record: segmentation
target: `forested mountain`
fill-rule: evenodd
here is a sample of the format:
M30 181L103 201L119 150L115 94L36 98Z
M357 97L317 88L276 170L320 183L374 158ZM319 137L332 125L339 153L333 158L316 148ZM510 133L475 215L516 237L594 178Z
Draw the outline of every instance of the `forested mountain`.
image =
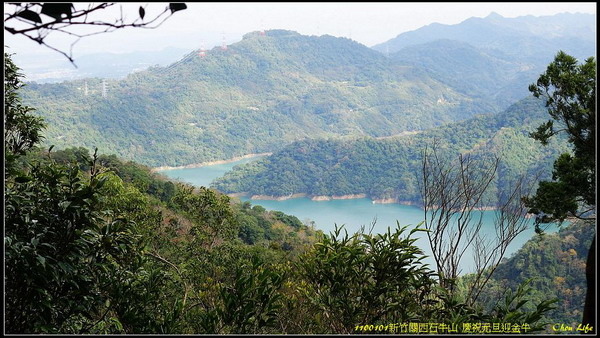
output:
M123 81L109 81L104 98L101 79L93 79L53 84L29 84L24 92L24 102L38 107L38 112L51 123L47 133L47 143L62 148L70 144L81 144L87 147L97 146L106 151L150 165L180 165L279 149L286 144L306 137L353 135L386 136L410 130L419 130L493 111L486 103L459 93L417 68L396 64L378 52L345 38L303 36L295 32L274 30L265 34L251 33L225 50L214 48L200 58L198 51L191 53L178 62L166 68L158 67L130 75Z
M500 53L538 64L546 64L550 62L556 51L560 49L579 59L584 59L595 54L596 24L596 16L591 14L576 14L564 13L551 16L524 16L513 18L505 18L495 13L483 18L470 18L456 25L449 25L434 23L413 31L402 33L395 38L372 47L377 50L386 53L394 53L406 47L427 43L442 39L448 39L467 43L477 48L485 49L490 53Z
M328 236L304 225L296 217L244 203L231 203L228 197L204 187L196 188L163 180L143 165L121 160L117 156L92 154L82 147L56 151L38 148L46 123L32 114L33 107L23 105L20 96L19 70L5 53L5 177L5 331L11 334L117 334L324 333L347 333L373 331L370 325L356 324L362 321L383 327L392 321L439 322L463 326L472 318L500 324L521 317L519 332L538 332L545 327L539 316L551 309L546 299L533 312L524 312L517 306L495 306L486 313L460 302L460 317L456 309L457 299L438 288L432 271L422 263L423 253L415 244L414 232L401 227L376 235L361 233L342 236L340 228ZM511 302L528 303L528 298L518 294ZM385 331L402 331L387 325Z
M214 129L207 139L224 154L228 138L219 133L225 124L240 143L253 122L277 125L277 114L271 111L258 120L246 113L262 111L256 105L243 111L227 108L243 106L253 90L273 99L282 93L294 94L294 87L278 88L282 82L254 82L252 70L220 83L214 111L201 115L210 121L185 114L198 97L183 89L206 90L210 73L226 76L231 69L254 69L247 64L234 68L243 61L242 50L231 47L232 55L216 49L202 59L193 55L168 69L157 68L112 85L106 98L97 98L100 79L88 80L96 92L82 93L84 82L42 86L30 85L29 100L44 104L45 109L56 109L63 120L54 127L51 110L44 112L45 121L23 102L19 70L5 52L5 164L5 331L11 334L282 334L423 333L421 323L430 323L426 333L475 334L475 324L486 323L489 333L537 333L556 320L571 321L581 294L580 273L589 227L574 227L559 241L533 242L499 269L482 306L464 300L460 287L465 280L457 278L459 288L450 287L424 262L423 251L414 244L421 230L391 225L386 232L348 234L339 228L327 235L303 224L294 216L234 201L218 191L167 181L145 166L108 154L110 149L91 155L87 148L78 146L72 135L119 147L130 146L132 154L146 150L126 141L149 139L148 144L177 135L172 123L195 117L189 128L205 122L201 131ZM498 189L518 172L545 167L565 144L555 137L545 149L534 144L527 132L546 118L542 102L529 97L499 115L483 115L417 133L381 138L358 138L348 132L345 139L332 132L339 125L318 125L336 114L324 108L322 120L302 122L323 127L320 133L337 135L335 139L300 141L249 168L258 187L269 180L285 189L357 189L366 183L380 190L367 193L397 199L408 197L417 151L434 140L448 156L467 151L477 156L484 148L502 157ZM299 63L298 69L313 68L314 83L334 83L350 73L357 88L365 64L343 63L350 71L328 73L329 67ZM40 144L46 125L69 139L59 151ZM539 292L495 293L499 290L515 289L525 277L541 277ZM205 64L210 72L187 73L192 65L208 61L211 54L231 61ZM548 290L550 282L562 299L561 312L550 318L554 294ZM465 118L456 110L430 110L426 114L443 114L439 119ZM302 179L323 176L337 186L319 186ZM267 133L282 148L287 141L267 128L257 132ZM240 167L231 184L242 184L247 171ZM166 154L164 160L177 155L189 160L190 153L185 150ZM382 112L364 114L364 129L375 118ZM414 69L398 72L398 87ZM308 38L287 32L276 32L291 37L287 42ZM184 136L193 139L204 134L195 129ZM175 107L180 116L159 114ZM261 176L266 167L276 177ZM160 75L166 73L179 78L180 82ZM277 68L267 62L255 67ZM435 102L446 106L448 96ZM431 79L430 89L442 85ZM450 90L457 99L466 97ZM405 93L407 101L418 100ZM328 102L328 96L314 104ZM253 83L257 88L243 91ZM391 167L394 177L386 176ZM279 126L282 132L291 125Z
M195 51L168 67L156 67L130 75L125 80L107 80L105 89L101 79L96 78L53 84L29 84L23 93L25 102L38 107L38 112L50 122L45 144L64 148L76 143L91 149L96 146L105 151L152 166L174 166L230 158L251 153L272 152L301 139L345 136L364 137L390 136L408 131L418 131L469 118L477 114L496 114L528 94L526 90L554 54L560 49L581 51L586 57L595 53L595 40L588 38L588 15L579 20L567 15L546 18L506 19L492 16L484 19L473 18L455 26L434 25L401 35L398 41L409 41L391 49L389 57L348 39L328 36L304 36L291 31L275 30L249 33L239 42L223 48L216 47L208 51ZM563 27L553 35L546 35L549 26ZM486 36L478 40L470 37Z
M546 112L542 102L534 98L527 98L513 105L503 113L491 116L479 116L472 119L425 131L419 134L379 139L372 138L350 139L305 140L297 142L266 158L240 166L214 182L214 188L227 193L246 193L250 195L263 195L283 197L302 192L310 196L338 196L356 194L363 194L373 199L419 203L417 175L420 171L422 150L427 146L431 147L435 141L445 156L456 156L460 153L494 153L501 159L494 191L505 191L520 173L533 177L538 172L549 174L553 159L559 153L567 150L564 140L555 142L549 147L542 147L527 135L544 120Z
M408 46L389 56L397 62L421 68L430 76L450 86L460 93L488 102L498 109L505 109L511 104L529 95L526 84L534 81L535 77L542 72L546 64L529 62L519 57L510 56L501 51L478 48L467 43L455 40L442 39L421 44Z
M471 18L459 24L453 25L432 24L400 35L373 48L388 55L397 62L422 68L431 76L450 86L459 92L477 98L482 98L501 109L528 95L527 84L534 81L554 56L559 49L582 60L595 54L595 43L596 29L595 16L588 14L559 14L554 16L505 18L497 14L493 13L485 18Z
M246 333L263 334L362 333L375 330L355 323L365 319L382 327L392 320L451 323L463 331L471 318L492 323L510 323L516 316L523 317L521 333L538 332L546 327L539 315L549 312L548 299L537 300L533 310L493 305L485 311L462 303L439 290L432 271L422 263L423 252L414 245L415 234L399 227L384 234L324 234L302 224L296 217L244 203L233 203L220 193L204 188L198 189L164 180L142 165L122 160L113 155L92 156L83 148L70 148L63 151L51 152L31 150L25 155L9 157L6 203L6 333L21 334L205 334ZM512 303L529 304L531 296L521 295L510 299ZM409 332L407 328L387 328L385 332Z

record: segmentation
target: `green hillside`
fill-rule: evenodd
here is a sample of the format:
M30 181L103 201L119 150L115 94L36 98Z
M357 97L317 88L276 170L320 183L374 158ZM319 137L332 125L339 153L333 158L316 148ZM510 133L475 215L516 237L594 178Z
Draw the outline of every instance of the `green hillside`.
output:
M355 137L385 137L409 131L419 131L470 118L478 114L495 114L526 95L526 89L559 48L593 53L594 40L573 38L575 33L543 39L529 31L548 29L552 19L536 29L537 20L471 19L452 27L447 35L432 35L426 32L438 26L432 25L406 35L416 37L405 44L389 57L349 39L326 36L304 36L292 31L276 30L246 34L242 40L225 48L215 47L202 57L195 50L168 67L155 67L129 75L125 80L106 80L106 98L102 79L92 78L53 84L30 83L23 92L24 102L38 107L38 113L50 122L44 145L62 149L74 144L111 153L152 166L174 166L231 158L242 155L276 151L295 141L310 138ZM493 46L469 38L482 32L491 30L500 42ZM520 54L506 48L505 41L519 41ZM576 26L572 19L562 27ZM508 30L506 20L515 26Z
M448 85L463 94L472 97L482 99L502 109L506 109L509 105L529 95L526 84L533 83L544 69L546 63L536 63L514 56L510 56L503 52L475 47L467 43L455 40L440 39L432 42L408 46L395 53L391 54L390 58L396 62L424 69L430 76Z
M72 144L99 149L152 166L179 165L229 158L250 153L275 151L294 141L305 138L340 136L388 136L407 131L420 130L471 117L476 114L495 112L495 106L461 93L416 67L398 64L371 49L345 38L304 36L294 32L274 30L261 34L251 33L225 50L218 47L206 52L204 59L195 51L167 68L155 67L129 76L121 81L107 81L106 97L102 97L102 79L91 79L53 84L29 84L23 92L25 103L38 107L38 113L49 122L45 144L65 148Z
M484 297L480 300L481 305L491 308L496 300L503 295L506 290L515 290L519 285L527 280L531 280L530 285L532 289L529 294L534 299L539 300L551 298L557 298L556 308L546 313L546 321L555 324L561 324L573 328L572 333L580 333L575 330L581 322L583 305L585 300L586 285L585 270L586 260L591 241L595 233L594 223L578 221L562 228L558 233L540 235L530 240L516 253L502 262L492 276L492 280L483 293ZM531 306L526 304L525 309L532 310ZM554 333L551 328L547 328L547 332ZM468 279L469 275L462 278Z
M521 101L500 114L493 116L482 116L430 130L418 134L380 139L369 138L349 139L304 140L297 142L266 158L240 166L214 182L213 187L226 193L245 193L252 195L286 196L297 193L304 193L310 196L335 196L355 194L364 194L373 199L387 199L415 203L419 202L419 193L417 183L417 174L420 170L420 155L425 146L437 140L440 148L446 156L455 156L461 153L471 152L477 154L479 150L494 153L501 158L496 185L499 190L507 187L520 173L528 173L532 176L539 172L548 175L554 158L558 153L567 150L565 141L557 141L549 147L539 145L527 135L545 119L545 108L541 102L532 97Z

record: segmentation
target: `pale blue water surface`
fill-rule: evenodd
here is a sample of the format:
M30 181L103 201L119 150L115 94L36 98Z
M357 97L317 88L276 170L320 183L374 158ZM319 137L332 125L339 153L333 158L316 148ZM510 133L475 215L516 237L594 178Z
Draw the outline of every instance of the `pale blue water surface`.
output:
M305 223L314 222L314 227L328 233L333 231L335 225L344 225L348 232L352 233L364 226L368 231L374 221L373 233L386 232L388 227L396 228L397 221L401 226L410 225L411 227L416 226L424 220L424 211L418 207L396 204L375 204L368 198L343 200L313 201L308 198L298 198L281 201L265 200L252 200L242 196L241 201L249 201L254 205L260 205L269 210L278 210L297 217ZM236 165L256 160L256 158L251 158L229 163L194 168L166 170L159 172L166 176L199 186L209 186L214 179L222 176ZM528 219L529 228L514 239L507 251L505 258L517 251L528 240L534 236L533 221ZM494 227L495 211L483 211L483 223L482 230L486 237L496 236ZM423 250L426 255L430 256L431 250L425 233L417 233L419 238L416 244ZM473 272L473 262L466 258L462 265L463 273ZM556 225L552 225L545 231L550 232L558 231ZM427 258L426 263L433 264L433 259ZM469 257L469 251L464 256Z

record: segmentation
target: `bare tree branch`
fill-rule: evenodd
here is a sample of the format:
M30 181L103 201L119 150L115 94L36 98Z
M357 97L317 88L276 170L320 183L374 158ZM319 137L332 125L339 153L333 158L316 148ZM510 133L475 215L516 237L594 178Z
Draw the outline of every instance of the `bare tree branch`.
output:
M521 197L531 192L534 183L521 177L512 185L512 189L506 194L499 194L497 203L485 200L492 183L495 179L500 160L496 155L489 157L483 156L461 155L455 160L441 157L438 151L441 147L435 140L431 148L426 147L422 154L421 176L418 181L425 215L425 226L440 280L440 285L452 293L455 291L454 282L461 273L460 267L466 252L472 252L475 260L475 273L473 279L468 282L467 303L474 304L505 254L510 243L527 228L526 209ZM482 211L486 208L494 208L496 215L494 225L496 232L496 238L482 235L483 217Z
M82 38L110 32L129 27L151 29L157 28L176 11L186 8L184 4L177 6L170 4L161 12L148 21L143 17L137 17L133 20L125 20L122 4L120 8L120 15L110 21L98 20L91 19L91 14L97 14L117 4L111 3L89 4L85 9L74 9L82 4L34 3L13 3L14 10L9 13L5 13L4 24L5 31L15 35L23 36L64 56L76 67L73 57L73 48ZM77 37L71 44L69 52L47 42L47 38L52 32ZM77 26L98 27L97 31L83 34L66 30ZM141 6L145 14L147 5ZM42 18L52 18L48 21L43 22Z
M527 180L525 176L521 176L517 181L511 185L513 187L507 196L499 196L499 200L495 216L495 224L496 236L495 241L489 239L487 245L475 248L474 253L477 262L475 278L470 286L467 298L474 303L478 298L489 280L505 255L509 245L520 234L528 228L528 222L526 217L527 209L524 202L520 197L531 193L536 182L539 177L537 176L532 180Z

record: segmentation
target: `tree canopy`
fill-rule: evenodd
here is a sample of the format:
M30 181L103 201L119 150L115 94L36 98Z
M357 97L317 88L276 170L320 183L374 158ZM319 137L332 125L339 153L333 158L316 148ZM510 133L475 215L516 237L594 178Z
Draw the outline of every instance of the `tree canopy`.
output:
M566 133L573 152L561 154L554 163L553 181L542 181L535 195L527 200L532 212L546 219L563 220L568 217L594 217L596 192L595 173L595 137L596 61L592 56L579 65L577 59L560 51L547 69L539 78L537 82L529 87L534 96L544 98L550 115L552 119L541 125L530 135L546 146L551 137L560 133Z

